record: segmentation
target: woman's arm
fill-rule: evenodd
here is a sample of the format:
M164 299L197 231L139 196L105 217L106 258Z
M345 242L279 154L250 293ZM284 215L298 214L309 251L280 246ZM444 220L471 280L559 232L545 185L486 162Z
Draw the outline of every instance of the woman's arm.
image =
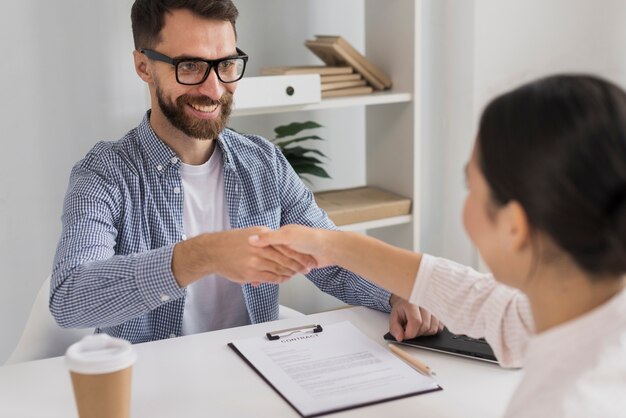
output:
M509 367L520 367L528 339L533 332L532 317L527 298L519 291L496 282L491 275L477 272L470 268L448 260L425 256L395 247L370 237L354 233L313 229L301 226L290 225L277 231L269 232L249 241L254 245L285 245L296 251L311 255L320 267L338 264L386 288L397 295L427 309L441 320L452 332L476 337L486 337L502 366Z

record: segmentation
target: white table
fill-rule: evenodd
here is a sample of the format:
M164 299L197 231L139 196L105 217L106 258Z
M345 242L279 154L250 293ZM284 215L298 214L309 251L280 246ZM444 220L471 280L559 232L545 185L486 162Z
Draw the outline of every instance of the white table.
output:
M226 345L230 341L284 328L313 323L325 324L348 320L375 341L385 345L382 335L388 330L388 315L364 308L350 308L268 323L259 324L137 345L138 359L133 372L132 416L137 417L299 417L297 413L239 357ZM521 371L502 369L496 365L418 349L406 349L426 363L437 373L437 380L444 390L333 414L338 417L479 417L484 418L501 416L521 376ZM62 357L0 367L0 417L76 417L70 379Z

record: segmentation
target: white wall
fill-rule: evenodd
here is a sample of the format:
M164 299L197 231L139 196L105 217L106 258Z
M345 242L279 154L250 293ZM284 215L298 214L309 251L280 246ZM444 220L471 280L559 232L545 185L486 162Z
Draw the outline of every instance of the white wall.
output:
M3 98L0 110L3 161L0 170L0 364L6 358L16 342L39 287L49 273L60 230L61 207L71 167L97 140L118 138L139 121L145 109L145 92L132 69L132 39L129 14L131 0L110 2L77 0L5 0L0 18L0 90Z
M558 72L592 72L606 77L626 87L626 1L622 0L523 0L427 0L425 4L426 16L423 35L425 72L423 107L423 126L428 145L424 176L433 179L425 188L424 194L430 201L424 204L422 248L427 251L484 269L462 230L461 211L465 193L463 166L468 158L476 131L478 118L485 104L496 95L531 79Z
M3 152L0 176L0 363L6 358L16 342L38 288L49 271L60 228L59 216L70 168L99 139L116 139L138 123L146 107L144 87L133 72L131 56L132 44L129 13L131 0L102 1L92 0L5 0L0 18L0 87L5 101L0 110ZM473 252L462 232L460 209L464 193L462 168L471 146L477 116L488 96L534 76L560 70L582 70L598 72L626 85L626 1L546 0L509 1L497 0L423 0L426 24L421 35L424 52L423 130L426 137L424 177L430 179L424 191L422 249L468 263L475 263ZM284 54L273 47L277 39L251 36L263 25L283 25L294 43L288 64L300 64L313 59L301 45L302 37L313 36L312 28L344 34L361 49L364 29L350 22L363 22L361 1L317 0L313 8L312 2L279 0L240 0L240 46L254 42L269 54L255 62L272 62ZM353 170L336 163L360 147L363 136L362 109L346 109L312 115L329 127L323 135L330 140L322 146L334 156L329 168L340 187L356 186L365 180L362 162ZM263 122L253 119L240 123L259 133L269 135L277 122L301 116L294 114ZM336 119L355 118L355 134L332 130ZM284 7L282 15L269 16L265 4L278 1ZM294 299L311 300L312 289L304 295L286 287L283 293ZM319 4L338 10L333 20L319 12ZM302 19L285 19L296 14L316 23L302 26ZM328 303L312 301L314 310ZM314 188L326 188L328 183L318 182ZM353 156L357 161L365 157L358 152Z
M428 0L424 2L424 24L422 30L423 91L422 104L423 165L422 178L429 179L423 183L421 224L423 230L421 246L422 251L449 258L463 263L474 264L475 253L464 233L461 221L460 210L465 195L463 167L470 152L473 134L473 118L472 109L474 93L474 1Z
M590 72L601 75L626 86L626 0L553 0L547 1L535 0L517 1L477 0L475 10L475 75L474 82L476 87L475 106L482 109L488 97L533 78L557 72Z

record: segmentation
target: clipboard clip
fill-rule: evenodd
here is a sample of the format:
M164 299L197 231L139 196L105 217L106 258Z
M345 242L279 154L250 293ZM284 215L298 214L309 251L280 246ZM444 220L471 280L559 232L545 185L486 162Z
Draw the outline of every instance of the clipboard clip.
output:
M266 333L268 340L277 340L283 337L285 337L300 333L319 333L323 331L321 325L310 324L298 327L290 328Z

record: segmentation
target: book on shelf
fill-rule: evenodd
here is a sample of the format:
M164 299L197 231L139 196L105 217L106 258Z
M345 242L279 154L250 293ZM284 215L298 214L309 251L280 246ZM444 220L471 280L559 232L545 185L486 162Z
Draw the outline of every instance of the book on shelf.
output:
M305 41L305 45L326 64L335 66L342 65L348 65L353 66L355 70L363 76L372 86L378 90L383 90L385 87L367 68L363 66L352 57L350 56L336 44L331 44L314 40Z
M410 214L411 210L411 200L407 198L385 190L367 186L350 189L322 192L318 192L314 194L317 205L326 211L330 219L338 226L398 216Z
M289 66L267 67L261 68L260 71L261 75L286 75L309 74L320 74L320 76L333 75L346 75L354 72L353 68L349 66L331 66L326 65L322 66Z
M349 74L329 75L320 75L320 80L322 84L329 83L344 81L363 80L362 76L358 73L353 73Z
M367 81L360 79L362 80L352 80L335 82L327 83L321 82L321 91L323 92L328 90L332 90L343 89L350 87L365 86Z
M373 88L370 86L359 86L357 87L352 87L340 89L322 91L321 94L322 98L349 96L369 94L373 92Z
M392 87L392 80L349 44L346 40L339 36L323 35L316 35L316 40L305 40L305 46L321 59L325 63L330 66L349 66L353 67L355 71L359 73L377 90L381 90Z
M359 52L348 42L342 36L328 35L316 35L316 40L331 43L337 43L342 48L351 56L353 57L363 65L367 67L381 82L386 88L390 88L392 85L392 80L381 70L373 64L363 55Z

